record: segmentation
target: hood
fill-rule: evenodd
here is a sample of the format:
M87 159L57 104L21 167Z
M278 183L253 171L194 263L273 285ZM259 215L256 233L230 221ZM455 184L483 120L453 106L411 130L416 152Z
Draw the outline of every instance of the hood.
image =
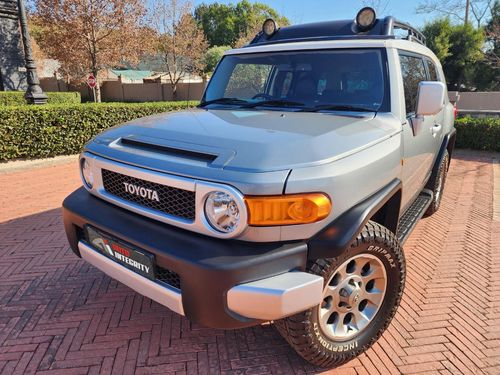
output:
M281 171L328 163L375 144L393 135L399 131L392 116L381 116L374 113L347 113L343 114L244 110L196 110L161 114L135 120L121 126L113 128L97 136L93 142L103 156L107 156L103 148L108 148L153 157L158 154L190 163L204 163L208 167L229 170L255 172Z

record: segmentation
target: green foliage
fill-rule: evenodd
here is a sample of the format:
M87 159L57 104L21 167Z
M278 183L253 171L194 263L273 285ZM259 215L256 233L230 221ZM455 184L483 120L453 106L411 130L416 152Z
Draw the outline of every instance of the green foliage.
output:
M242 36L246 35L254 30L256 26L260 25L264 22L266 18L273 18L282 26L286 26L291 22L285 17L280 15L277 11L265 4L261 3L252 3L247 0L243 0L235 4L224 4L216 2L209 4L201 4L195 8L194 17L203 29L210 46L234 46L238 39Z
M449 19L445 18L446 19L440 19L426 25L423 32L427 39L427 45L436 55L440 61L444 61L451 54L450 49L450 37L452 33L453 28Z
M68 105L62 104L56 105L34 106L25 105L0 107L0 161L22 158L40 158L73 154L80 152L84 144L101 131L134 119L163 112L178 110L195 106L198 102L158 102L156 103L135 103L131 104L119 103L109 103Z
M500 0L496 0L491 8L491 18L485 28L486 36L486 45L485 58L475 70L474 81L478 89L482 91L500 91Z
M457 129L457 133L456 148L466 148L480 150L493 151L500 152L500 118L480 118L464 117L456 120L455 125Z
M482 29L474 29L472 25L469 23L465 25L454 26L450 39L450 56L445 59L445 66L447 70L447 75L450 82L455 82L458 88L461 83L467 86L474 85L466 78L469 78L475 64L483 58L483 53L482 49L485 41L484 33Z
M223 56L225 51L226 51L232 48L228 46L217 46L209 48L204 57L204 67L203 74L209 74L213 73L218 63Z
M81 97L79 92L46 92L48 99L48 104L77 104L81 103ZM24 92L18 91L0 91L0 107L2 106L23 105L27 103L24 97Z
M474 29L470 23L465 25L452 25L448 19L442 19L431 22L424 27L423 32L427 39L427 45L437 56L441 61L448 84L452 89L475 88L474 76L479 62L484 58L483 48L485 41L485 37L483 29Z

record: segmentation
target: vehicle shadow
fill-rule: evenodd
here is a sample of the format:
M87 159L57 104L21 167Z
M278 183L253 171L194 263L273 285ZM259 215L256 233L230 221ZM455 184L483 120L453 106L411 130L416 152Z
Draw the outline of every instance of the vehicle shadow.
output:
M33 370L66 369L87 367L104 373L106 369L153 372L185 371L189 373L276 373L293 374L316 373L322 370L310 365L299 357L281 337L271 323L240 330L221 330L205 328L195 324L115 281L77 257L69 249L63 228L60 208L7 221L0 224L0 352L7 351L10 345L24 344L25 353L37 353L37 363L30 362Z

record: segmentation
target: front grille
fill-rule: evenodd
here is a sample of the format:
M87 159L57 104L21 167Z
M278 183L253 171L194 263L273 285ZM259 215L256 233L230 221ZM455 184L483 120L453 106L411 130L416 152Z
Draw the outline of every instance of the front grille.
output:
M180 278L178 274L172 271L162 267L158 266L156 266L156 279L169 285L180 290L181 288L180 282Z
M114 172L102 168L102 177L104 189L109 193L120 198L151 209L173 216L193 221L195 220L195 193L190 191L163 185ZM125 188L125 184L129 184L154 191L158 194L158 201L145 197L128 192Z

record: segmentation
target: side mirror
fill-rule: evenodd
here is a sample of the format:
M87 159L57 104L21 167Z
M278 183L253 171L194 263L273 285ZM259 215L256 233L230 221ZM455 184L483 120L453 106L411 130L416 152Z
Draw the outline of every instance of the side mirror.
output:
M441 111L444 107L444 103L446 88L442 82L426 81L419 83L417 106L415 116L412 120L412 125L414 136L417 136L422 130L424 120L424 116L435 115Z

